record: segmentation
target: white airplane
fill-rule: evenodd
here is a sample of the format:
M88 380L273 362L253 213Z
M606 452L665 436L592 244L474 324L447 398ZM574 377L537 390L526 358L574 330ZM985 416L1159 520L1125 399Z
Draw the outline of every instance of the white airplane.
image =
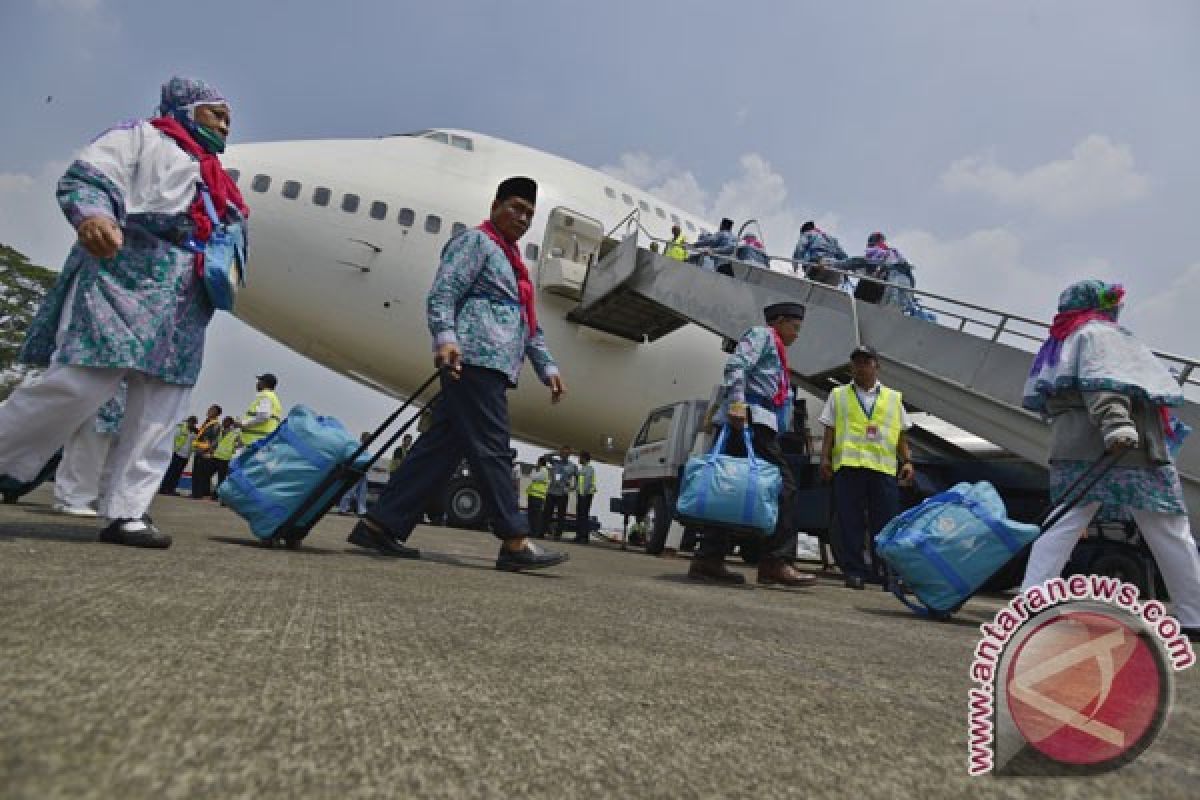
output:
M431 344L424 303L444 244L464 226L475 226L487 217L496 184L512 175L528 175L539 183L537 214L521 248L538 286L539 320L570 391L562 404L551 406L548 391L527 366L509 403L514 437L546 446L569 444L604 461L619 461L648 411L681 398L708 395L724 360L718 337L690 325L651 343L638 344L568 321L565 316L577 303L588 264L597 260L604 235L637 208L643 225L653 236L668 239L672 223L681 224L690 242L707 223L599 171L527 147L464 130L429 130L371 139L275 142L236 145L223 158L251 206L251 254L247 287L238 295L237 315L252 326L327 367L367 385L401 396L412 393L432 371Z

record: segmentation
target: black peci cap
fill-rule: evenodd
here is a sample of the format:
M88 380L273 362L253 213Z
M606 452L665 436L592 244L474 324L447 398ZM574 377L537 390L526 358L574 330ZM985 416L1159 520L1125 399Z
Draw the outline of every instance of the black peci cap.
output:
M513 196L523 199L536 206L537 184L533 179L522 176L515 176L502 181L497 188L495 199L499 203Z
M803 320L805 313L805 305L795 302L782 302L770 305L764 308L764 317L769 322L781 317L789 317Z

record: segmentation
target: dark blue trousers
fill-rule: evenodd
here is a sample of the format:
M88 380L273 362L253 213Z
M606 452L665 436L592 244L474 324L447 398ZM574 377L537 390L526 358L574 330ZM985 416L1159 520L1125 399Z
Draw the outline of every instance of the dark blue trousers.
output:
M833 484L840 536L841 566L845 576L867 577L867 567L864 557L866 536L869 531L871 539L899 512L899 495L896 477L876 470L856 467L842 467L835 472Z
M432 412L432 428L417 439L407 456L391 476L376 504L368 510L367 517L401 541L407 539L433 497L444 490L463 458L467 459L473 476L480 486L490 512L493 532L501 539L520 538L529 534L527 519L519 512L517 493L512 481L512 459L510 451L510 425L507 406L508 379L499 371L465 365L458 381L444 374L441 378L441 395Z

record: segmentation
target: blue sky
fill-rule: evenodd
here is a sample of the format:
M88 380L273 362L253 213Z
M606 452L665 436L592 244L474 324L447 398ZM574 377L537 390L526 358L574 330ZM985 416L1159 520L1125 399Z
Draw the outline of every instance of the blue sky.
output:
M79 147L111 123L150 112L162 80L174 73L199 75L219 85L234 101L234 141L367 136L446 125L483 131L608 169L702 214L761 218L772 253L790 252L800 221L815 217L857 252L869 231L882 228L916 265L921 287L1046 318L1061 285L1089 274L1124 281L1130 290L1126 321L1154 344L1193 355L1200 330L1192 310L1200 296L1200 257L1189 242L1199 204L1200 162L1193 151L1200 120L1200 3L1174 2L911 0L907 2L506 2L153 2L105 0L11 0L0 5L6 68L0 78L0 239L53 266L61 260L71 236L53 202L52 184ZM284 364L291 400L322 401L327 377L234 322L219 323L198 393L240 405L248 390L223 353ZM352 426L363 426L386 404L366 390L347 390L340 401Z

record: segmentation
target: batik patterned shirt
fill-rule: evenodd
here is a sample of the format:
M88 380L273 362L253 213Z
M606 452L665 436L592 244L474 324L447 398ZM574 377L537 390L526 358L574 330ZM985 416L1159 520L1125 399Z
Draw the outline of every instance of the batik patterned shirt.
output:
M783 367L776 348L772 328L765 326L757 326L750 329L741 337L735 350L727 360L724 371L724 385L727 403L738 402L748 403L751 423L766 425L777 431L782 418L790 407L790 397L782 414L779 409L769 408L783 378ZM727 405L716 419L723 422Z
M440 265L427 299L427 316L435 352L438 346L455 342L462 352L463 364L499 371L507 377L510 385L515 387L526 355L540 380L545 384L560 372L547 347L541 326L530 336L521 312L515 273L502 249L481 230L470 229L451 239L443 249Z
M170 384L194 386L201 368L206 330L214 311L194 268L194 255L180 245L193 233L188 211L200 179L199 163L146 121L125 124L104 133L82 151L58 184L58 200L66 217L75 228L88 218L102 215L119 223L125 241L113 259L97 259L76 242L53 289L47 295L30 328L19 359L25 363L45 366L51 364L134 369ZM225 222L245 222L231 204Z

